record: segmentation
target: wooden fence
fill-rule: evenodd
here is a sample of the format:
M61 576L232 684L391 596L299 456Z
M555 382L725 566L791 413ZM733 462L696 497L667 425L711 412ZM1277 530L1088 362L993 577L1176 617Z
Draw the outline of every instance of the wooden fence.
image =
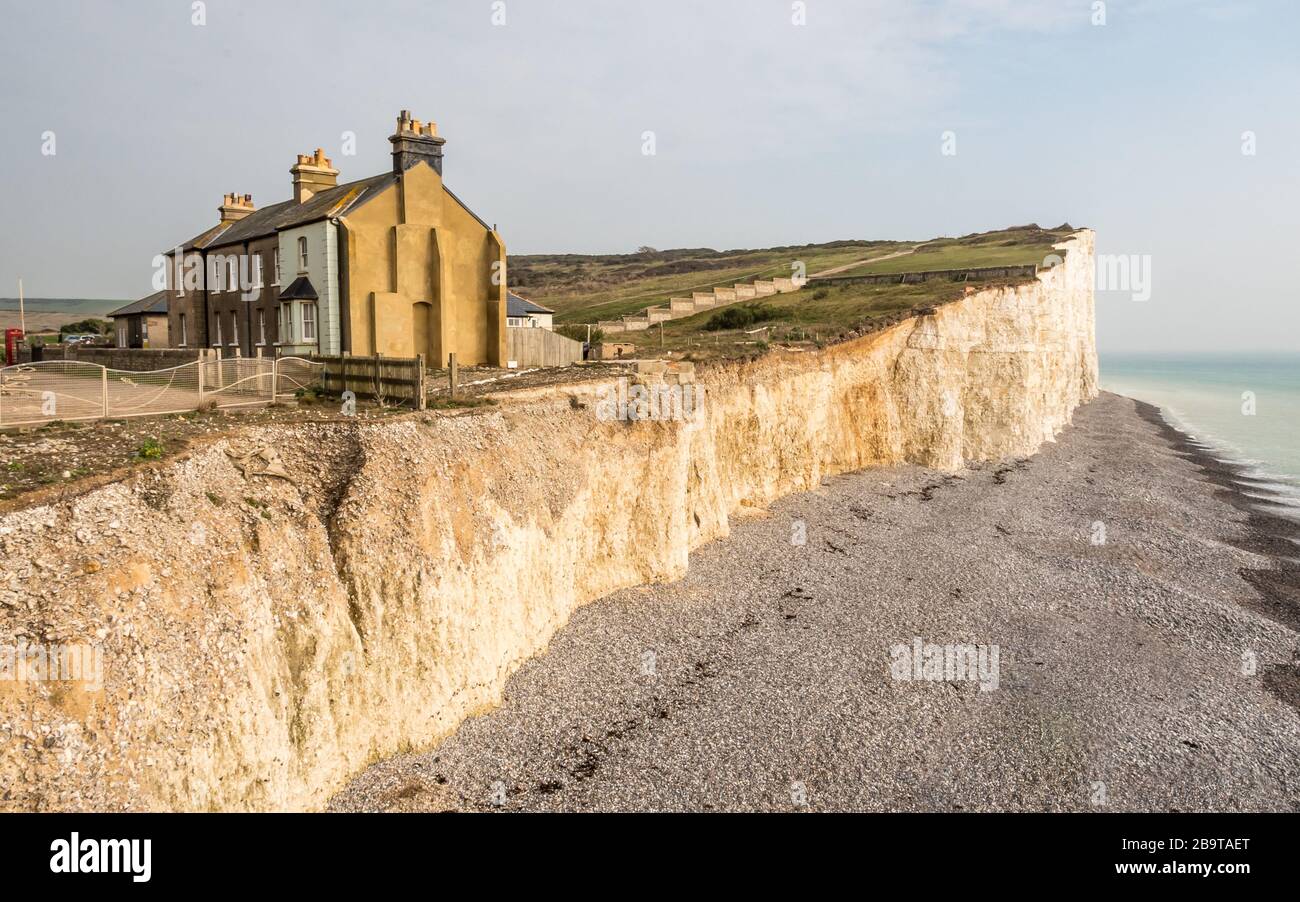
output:
M583 361L583 344L543 328L527 327L507 327L507 358L522 366L564 366Z
M338 356L316 356L311 359L324 365L322 383L324 391L331 394L340 394L345 391L352 391L356 396L374 398L387 403L401 403L419 409L426 408L426 376L424 354L411 358L342 355Z

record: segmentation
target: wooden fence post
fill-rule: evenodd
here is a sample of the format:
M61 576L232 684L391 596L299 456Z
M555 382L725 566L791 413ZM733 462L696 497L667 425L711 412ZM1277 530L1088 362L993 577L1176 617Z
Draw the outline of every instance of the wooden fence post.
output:
M421 353L416 355L416 367L415 382L416 400L415 410L423 410L427 408L426 387L425 355Z
M107 368L101 366L101 383L103 411L103 418L107 419L109 415L108 383L107 378Z

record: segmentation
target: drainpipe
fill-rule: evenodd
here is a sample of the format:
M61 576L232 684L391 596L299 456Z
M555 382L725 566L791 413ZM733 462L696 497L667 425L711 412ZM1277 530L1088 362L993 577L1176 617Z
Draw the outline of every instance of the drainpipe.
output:
M339 337L340 341L339 350L340 354L351 351L351 342L349 290L348 253L348 228L342 219L335 217L329 221L335 226L337 235L336 245L338 281Z

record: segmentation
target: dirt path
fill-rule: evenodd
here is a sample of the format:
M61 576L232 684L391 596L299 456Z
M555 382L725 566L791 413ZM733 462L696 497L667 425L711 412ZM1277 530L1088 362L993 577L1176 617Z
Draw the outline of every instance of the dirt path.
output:
M931 242L925 242L907 249L876 257L864 259L810 274L809 278L829 276L870 263L878 262L912 254L917 250L925 246Z
M1242 509L1231 479L1212 475L1127 399L1105 395L1076 413L1076 424L1035 457L946 475L911 467L870 470L830 479L817 491L780 500L766 517L737 524L731 536L693 553L688 577L676 583L623 591L578 610L550 647L511 678L501 708L471 720L434 751L382 761L361 775L332 801L338 810L1212 810L1295 809L1300 801L1300 685L1295 664L1300 621L1278 593L1295 592L1297 571L1280 569L1276 549L1294 548L1295 526ZM890 670L917 643L972 645L986 652L984 681L911 679L914 669Z

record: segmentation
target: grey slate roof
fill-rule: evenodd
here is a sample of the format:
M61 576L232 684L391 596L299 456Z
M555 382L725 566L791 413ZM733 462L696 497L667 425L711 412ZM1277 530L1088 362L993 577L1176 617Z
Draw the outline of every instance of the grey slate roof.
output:
M231 223L224 222L209 228L185 242L181 246L183 252L192 250L205 248L209 243L230 227ZM168 248L164 253L174 253L174 248Z
M209 248L221 247L271 235L280 230L339 215L344 209L369 199L396 181L396 175L389 172L337 186L317 193L300 205L291 199L261 209L235 222L217 238L208 244Z
M109 317L113 317L144 313L153 314L166 314L168 309L167 304L167 292L165 290L156 292L138 300L132 302L107 314Z
M222 223L208 229L181 245L183 251L224 247L272 235L277 231L340 215L352 208L371 199L398 180L399 174L389 171L374 176L340 185L315 194L301 205L290 199L258 210L239 220L229 223ZM449 196L486 229L492 228L447 187L443 186ZM175 249L169 248L163 253L170 253Z
M508 291L507 298L507 317L525 317L535 313L553 313L554 311L531 301L516 294L512 291Z
M318 300L318 293L307 276L300 276L279 293L279 300Z

